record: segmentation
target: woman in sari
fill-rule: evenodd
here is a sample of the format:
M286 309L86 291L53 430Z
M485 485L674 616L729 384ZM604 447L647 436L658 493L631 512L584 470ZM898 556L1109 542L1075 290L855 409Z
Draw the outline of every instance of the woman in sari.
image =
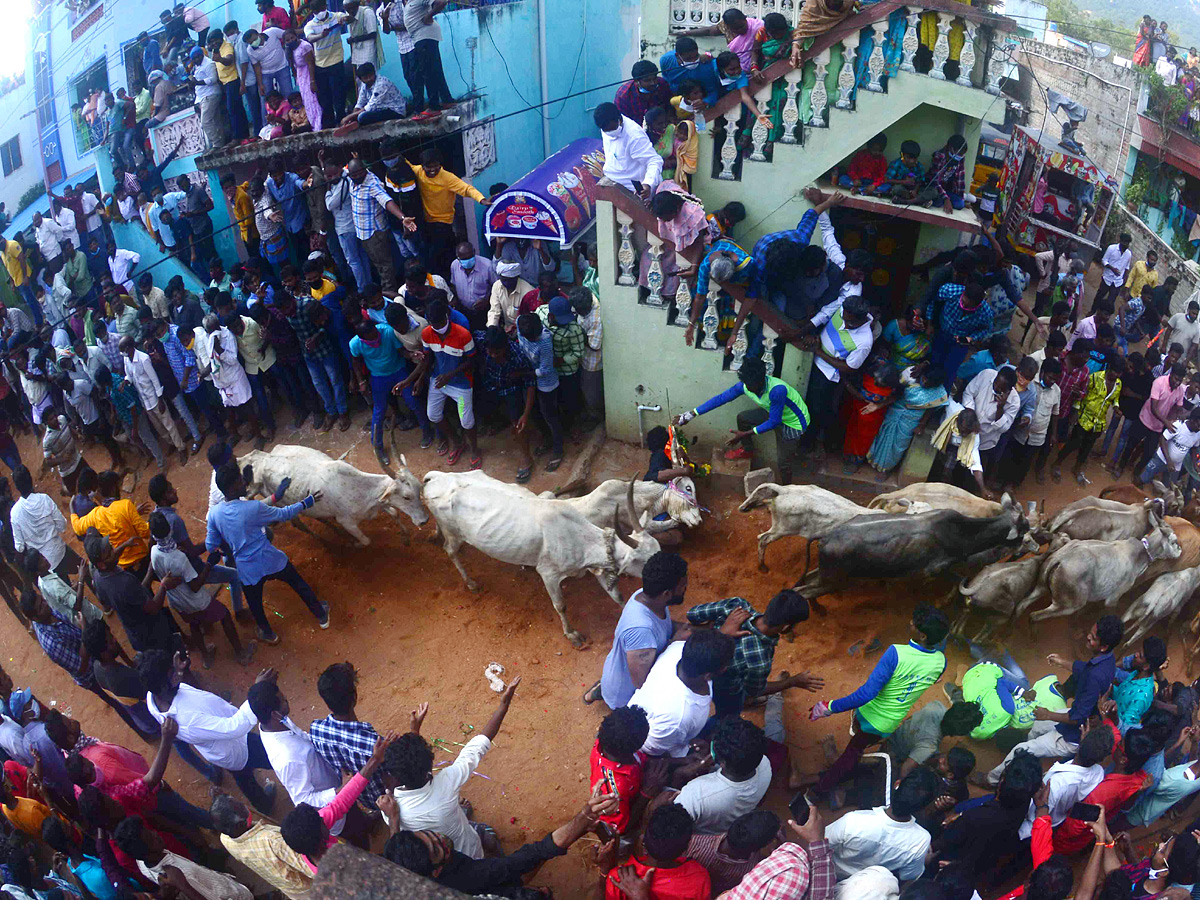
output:
M946 405L950 399L944 387L945 375L942 370L924 363L906 370L900 376L902 392L898 400L890 406L867 454L867 462L883 476L900 464L918 428L929 413Z
M659 261L664 280L661 295L667 298L673 297L678 289L680 267L677 261L677 252L688 248L699 238L703 238L706 245L717 237L716 228L709 223L701 201L687 192L676 181L666 180L659 184L651 202L651 210L658 220L658 231L660 239L674 244L674 249L664 249ZM639 268L639 285L649 288L648 279L651 265L650 248L648 243L642 253Z
M322 111L316 91L315 76L314 50L312 44L302 39L294 30L290 29L284 33L283 41L296 76L296 80L308 120L313 132L322 131Z
M880 338L889 346L891 360L898 370L902 371L923 361L928 357L931 346L932 325L926 320L919 306L910 306L905 311L904 316L895 318L884 327Z
M800 19L792 36L791 60L794 67L799 67L804 59L804 52L811 44L813 39L829 31L860 8L860 0L806 0L802 7Z
M860 384L853 384L853 379L843 379L843 386L846 393L840 414L845 434L843 448L843 473L852 474L861 467L880 429L889 408L895 401L900 384L899 370L885 358L878 358L870 371L863 374Z
M1157 23L1147 14L1140 22L1135 39L1135 47L1132 57L1133 65L1140 67L1148 67L1150 63L1150 48L1152 36Z
M761 84L761 73L775 63L789 58L793 44L791 29L786 17L779 13L770 13L763 17L763 26L755 37L753 48L753 62L750 74L752 82ZM786 80L778 77L772 84L769 113L772 124L767 137L767 141L778 141L782 135L782 113L786 100ZM751 139L755 121L749 120L742 133L745 139Z
M656 151L664 160L662 178L673 180L686 190L690 182L690 177L696 170L698 158L698 139L694 122L689 120L673 121L673 108L653 107L645 114L645 129Z

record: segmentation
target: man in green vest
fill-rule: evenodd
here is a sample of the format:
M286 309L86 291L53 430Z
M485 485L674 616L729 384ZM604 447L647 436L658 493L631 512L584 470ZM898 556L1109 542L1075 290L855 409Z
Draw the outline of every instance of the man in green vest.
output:
M949 625L945 614L928 605L922 603L914 611L910 629L913 636L906 644L894 644L887 649L864 684L850 694L829 703L821 701L812 710L810 718L814 720L854 709L850 741L841 755L818 779L813 789L816 796L827 795L852 771L867 748L886 739L898 728L925 690L940 679L945 671L946 659L939 647L948 635Z
M703 414L742 397L750 399L758 408L739 412L736 419L737 429L727 443L733 448L725 453L725 459L749 459L752 455L752 437L775 431L779 469L782 483L790 483L801 436L809 425L809 411L797 389L782 380L767 374L764 364L760 358L746 357L738 371L739 383L706 401L694 409L676 416L673 424L680 426Z

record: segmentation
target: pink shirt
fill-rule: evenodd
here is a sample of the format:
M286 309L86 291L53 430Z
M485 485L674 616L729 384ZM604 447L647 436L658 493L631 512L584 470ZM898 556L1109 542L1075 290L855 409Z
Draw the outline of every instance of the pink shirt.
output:
M1080 320L1073 335L1067 345L1067 350L1071 349L1075 342L1081 338L1085 338L1094 341L1097 334L1097 326L1094 315Z
M1181 382L1177 388L1172 390L1169 383L1170 379L1169 374L1165 374L1153 381L1150 394L1139 415L1139 421L1154 433L1162 433L1164 426L1160 419L1167 419L1175 408L1180 406L1186 390L1185 382Z
M737 55L741 63L743 73L749 73L753 63L753 49L755 37L763 27L763 19L747 17L747 30L745 34L734 37L728 41L728 49Z
M356 773L340 790L333 800L327 805L319 810L319 814L327 829L330 828L347 814L369 782L361 774ZM305 861L315 874L319 868L308 857L304 856ZM338 842L338 838L330 834L327 841L327 847L332 846Z
M199 9L190 7L185 9L183 16L185 22L191 30L198 32L198 33L210 27L210 21L207 15Z

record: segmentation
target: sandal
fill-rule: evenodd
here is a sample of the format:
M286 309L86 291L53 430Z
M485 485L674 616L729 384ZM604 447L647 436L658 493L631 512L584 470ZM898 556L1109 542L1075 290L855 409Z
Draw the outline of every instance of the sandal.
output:
M525 484L530 480L532 467L530 465L522 468L518 469L515 480L519 484Z
M448 442L443 441L439 443L435 451L438 456L445 456L451 450Z
M461 456L465 449L464 445L459 445L452 450L447 457L447 461L449 465L455 465Z
M431 436L423 436L420 445L420 449L428 449L433 443L435 439Z
M582 702L586 705L590 705L600 699L600 688L601 682L597 681L585 691L582 697Z
M469 470L480 470L482 467L482 456L477 454L470 459Z
M551 460L547 462L545 469L548 472L554 472L559 468L563 461L562 456L551 459Z

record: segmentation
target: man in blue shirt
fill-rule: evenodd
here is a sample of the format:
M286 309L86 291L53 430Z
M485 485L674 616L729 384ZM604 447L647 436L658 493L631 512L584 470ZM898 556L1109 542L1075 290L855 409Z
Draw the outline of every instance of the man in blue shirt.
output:
M1124 633L1121 619L1114 615L1100 617L1087 634L1086 642L1093 655L1087 662L1078 660L1072 663L1059 654L1049 654L1046 659L1051 665L1069 670L1075 683L1073 703L1067 712L1057 712L1039 707L1035 713L1036 720L1029 732L1029 738L1012 749L1001 764L986 775L986 785L994 787L1018 750L1025 750L1040 759L1064 759L1073 755L1078 748L1082 726L1097 710L1097 703L1109 689L1115 676L1116 666L1113 650L1122 643Z
M551 457L546 467L547 472L553 472L561 465L564 453L562 427L558 409L559 393L559 377L555 368L551 333L535 313L521 314L517 321L520 347L533 365L536 382L538 406L547 436L543 443L533 451L536 457L549 450Z
M659 63L661 74L676 94L680 93L682 83L687 80L695 81L703 87L706 95L716 94L719 87L719 79L714 68L706 65L711 58L711 54L701 54L693 37L681 36L676 39L674 48L661 56Z
M284 226L298 264L302 265L308 257L308 228L310 219L303 182L296 173L286 171L280 157L272 165L270 175L265 181L265 186L273 198L281 205L284 218Z
M225 545L231 548L245 597L259 630L259 640L271 645L279 644L280 639L265 616L262 600L265 581L273 579L284 581L297 593L324 629L329 627L329 605L317 599L315 593L290 562L287 556L270 542L264 529L266 525L290 520L311 507L321 498L321 491L310 494L298 502L285 507L274 507L263 502L244 499L246 483L234 460L230 460L216 471L216 484L227 501L212 508L207 518L206 549L211 553ZM287 487L281 484L276 496L281 496Z

